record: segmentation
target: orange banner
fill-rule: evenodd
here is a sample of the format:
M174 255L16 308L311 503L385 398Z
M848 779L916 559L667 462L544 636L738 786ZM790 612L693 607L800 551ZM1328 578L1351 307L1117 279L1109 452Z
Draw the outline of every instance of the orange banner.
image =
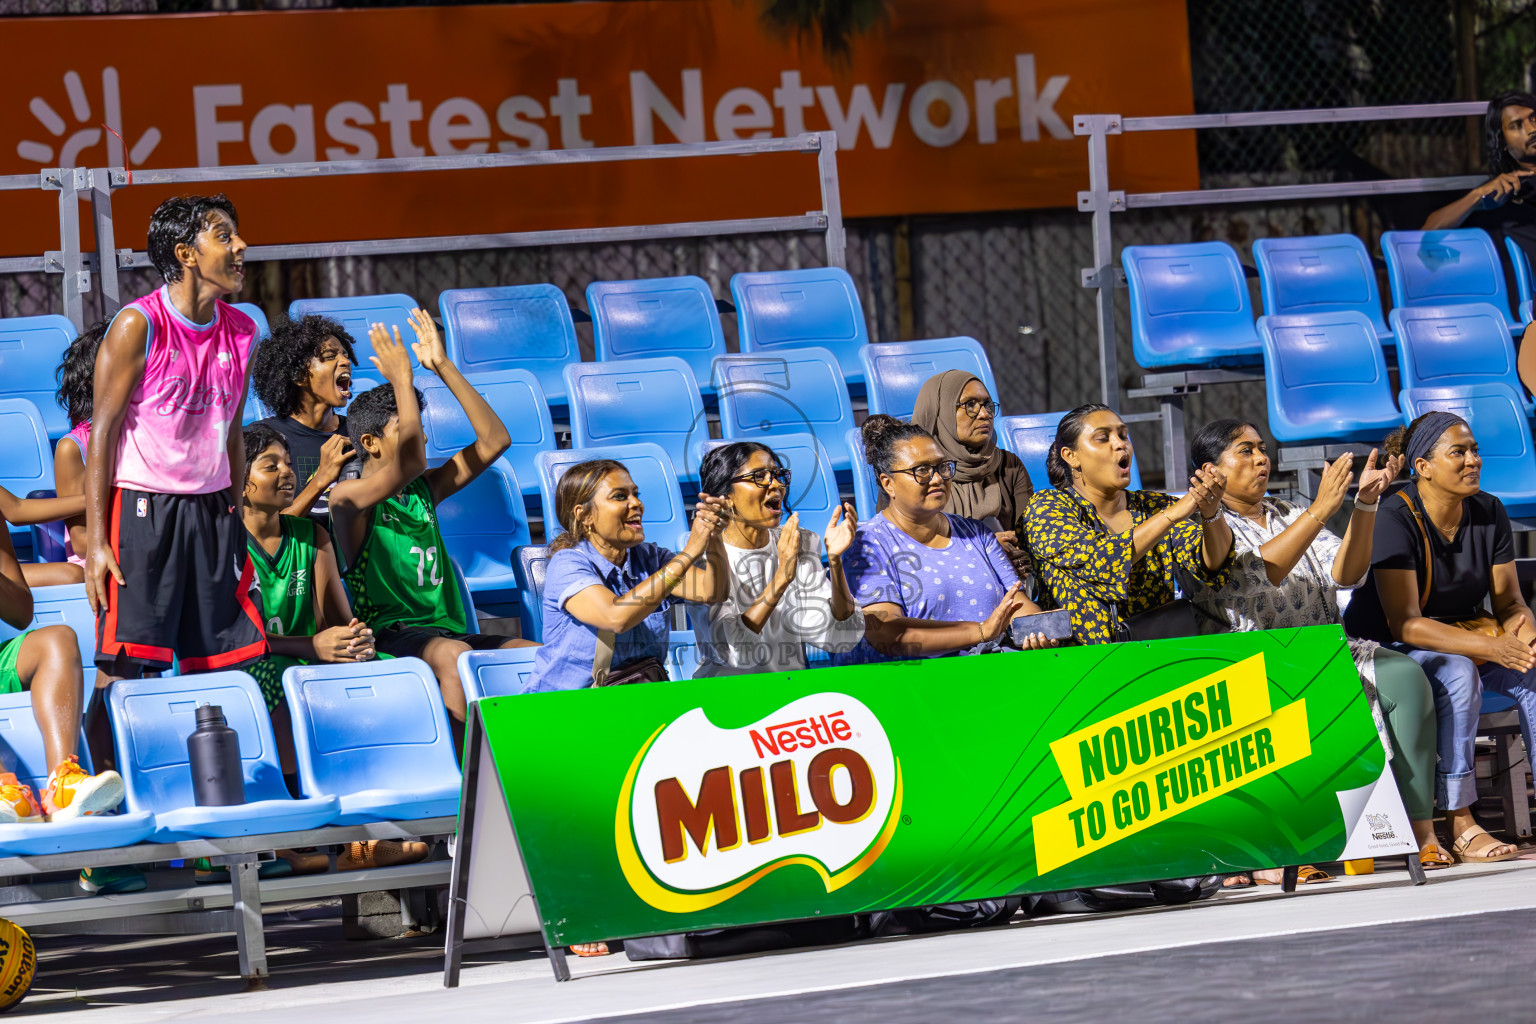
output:
M781 136L824 129L837 132L844 213L849 217L965 212L1071 205L1087 181L1085 140L1071 135L1074 113L1175 114L1192 112L1187 26L1182 0L893 0L889 20L855 40L848 62L828 62L814 38L778 37L759 20L756 3L674 0L387 9L7 20L0 74L0 175L60 165L173 167L397 157ZM509 231L797 214L820 207L814 156L781 155L230 184L247 240L253 244ZM1114 187L1141 192L1199 187L1192 134L1154 133L1111 140ZM59 247L54 197L0 192L0 255L28 255ZM148 214L163 196L206 187L122 189L115 198L117 245L143 249Z

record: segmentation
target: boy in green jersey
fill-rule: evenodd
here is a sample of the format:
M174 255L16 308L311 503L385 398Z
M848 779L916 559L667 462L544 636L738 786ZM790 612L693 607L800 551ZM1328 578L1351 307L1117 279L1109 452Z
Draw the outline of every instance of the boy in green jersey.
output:
M360 478L339 481L332 490L329 509L346 565L344 577L361 617L374 625L377 650L395 657L418 657L428 664L436 674L447 710L457 724L464 721L466 700L457 674L457 656L466 650L532 646L529 641L467 632L473 608L465 608L437 522L436 506L472 482L501 455L511 443L508 431L489 405L448 358L436 325L425 311L413 308L410 322L418 340L411 347L422 367L438 376L465 410L477 440L437 468L427 469L419 393L413 386L410 356L396 328L393 337L378 323L369 329L375 355L370 358L387 382L359 396L348 409L347 425L360 463Z

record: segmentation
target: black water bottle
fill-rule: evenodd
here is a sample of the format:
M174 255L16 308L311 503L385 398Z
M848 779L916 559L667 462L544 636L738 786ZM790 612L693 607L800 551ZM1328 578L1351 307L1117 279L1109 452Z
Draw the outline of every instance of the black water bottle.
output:
M187 740L195 803L200 806L222 806L244 804L245 798L238 734L226 724L221 707L205 704L196 709L196 727Z

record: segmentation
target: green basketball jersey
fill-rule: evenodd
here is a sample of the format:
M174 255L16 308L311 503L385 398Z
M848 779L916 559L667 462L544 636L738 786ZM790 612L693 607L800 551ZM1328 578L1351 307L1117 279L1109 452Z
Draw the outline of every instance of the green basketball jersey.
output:
M398 494L374 506L364 543L343 575L351 595L356 616L375 629L406 626L432 626L458 633L468 632L466 614L437 521L429 483L420 476Z
M264 630L269 634L283 636L314 636L317 631L315 600L316 525L308 517L280 516L282 539L276 555L269 555L257 538L247 534L248 550L260 588Z

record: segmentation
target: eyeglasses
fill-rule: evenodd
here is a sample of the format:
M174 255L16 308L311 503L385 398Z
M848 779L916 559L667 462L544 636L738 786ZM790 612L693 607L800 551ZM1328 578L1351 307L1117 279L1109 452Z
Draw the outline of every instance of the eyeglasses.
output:
M925 485L931 480L936 472L941 479L948 480L954 476L956 469L956 463L953 459L935 464L921 464L903 469L894 469L889 472L893 474L898 473L910 474L918 485Z
M991 400L981 400L973 399L959 403L956 409L963 409L968 416L973 419L978 417L983 410L994 417L998 409L998 403Z
M781 468L773 469L763 468L731 478L731 482L750 482L759 487L766 488L775 480L786 487L790 484L792 477L792 471L787 468Z

